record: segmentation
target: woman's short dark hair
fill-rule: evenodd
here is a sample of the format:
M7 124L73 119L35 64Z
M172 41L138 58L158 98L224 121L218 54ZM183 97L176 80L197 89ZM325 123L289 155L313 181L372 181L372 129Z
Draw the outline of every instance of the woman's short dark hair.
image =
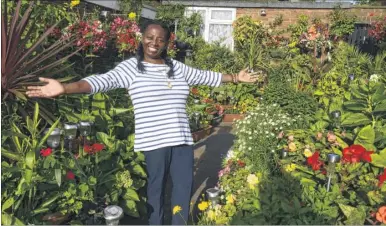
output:
M147 22L141 29L142 33L142 36L150 25L157 25L164 29L166 35L165 40L168 42L171 36L171 33L169 29L166 25L159 21L149 21L151 22ZM144 51L142 42L141 41L137 50L137 67L139 71L143 73L145 70L145 68L142 62L144 59ZM162 51L160 56L164 61L166 65L170 67L170 69L168 73L168 78L172 78L174 76L173 69L173 65L172 60L168 57L167 52L167 45L166 48Z

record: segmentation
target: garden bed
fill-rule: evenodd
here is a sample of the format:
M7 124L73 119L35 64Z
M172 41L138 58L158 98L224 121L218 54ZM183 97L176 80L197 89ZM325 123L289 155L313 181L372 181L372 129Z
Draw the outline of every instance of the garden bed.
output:
M209 136L209 135L213 133L214 129L214 127L210 125L209 126L203 129L193 132L192 133L193 141L196 142L200 141L200 140L204 139Z

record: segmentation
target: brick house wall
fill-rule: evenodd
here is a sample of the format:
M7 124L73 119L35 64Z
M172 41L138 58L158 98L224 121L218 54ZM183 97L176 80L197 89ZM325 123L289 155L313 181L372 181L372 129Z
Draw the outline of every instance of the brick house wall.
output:
M280 14L283 15L283 22L281 26L283 28L287 28L289 24L295 23L300 15L306 15L310 18L319 18L326 23L328 20L328 16L334 9L309 8L246 8L237 8L236 13L236 17L238 18L244 15L248 15L255 19L268 23L273 21L275 17L279 16ZM386 7L371 8L367 7L357 7L353 8L349 8L343 9L357 16L358 18L358 22L371 22L375 16L382 16L382 17L386 16ZM266 13L266 16L261 16L260 13L262 9L264 9ZM373 14L374 16L370 16Z

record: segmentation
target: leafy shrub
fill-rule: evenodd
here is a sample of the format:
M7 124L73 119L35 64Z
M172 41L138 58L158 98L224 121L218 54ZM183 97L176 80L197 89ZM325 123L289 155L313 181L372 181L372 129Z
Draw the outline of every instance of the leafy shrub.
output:
M264 91L263 98L264 103L269 104L278 104L284 111L293 116L301 115L311 119L318 107L316 102L311 96L306 93L296 90L290 86L289 82L281 78L280 78L278 74L273 74L270 79L267 87Z
M332 35L336 37L341 37L345 38L354 31L354 24L356 21L356 16L350 14L346 12L348 11L343 10L339 7L337 7L329 14L329 18L331 22L330 33Z

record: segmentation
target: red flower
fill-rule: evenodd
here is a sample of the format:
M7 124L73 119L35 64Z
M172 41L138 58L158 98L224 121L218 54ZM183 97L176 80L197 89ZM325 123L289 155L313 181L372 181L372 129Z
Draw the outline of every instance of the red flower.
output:
M372 151L367 151L363 153L361 157L363 161L370 163L372 161L371 156L371 154L375 153Z
M94 143L96 144L91 145L93 146L87 145L84 146L84 151L89 154L94 154L103 150L104 148L105 150L105 146L104 145L99 143Z
M378 187L381 187L386 180L386 168L384 168L384 170L382 174L381 175L380 174L378 178L379 180Z
M93 150L92 146L88 145L86 145L83 147L85 152L89 154L90 154L94 151Z
M105 150L105 146L104 145L99 143L96 143L92 145L92 148L94 152L99 152L103 150L104 148Z
M343 162L352 163L357 163L361 161L362 160L366 162L371 162L371 154L374 152L370 151L366 151L366 150L363 146L359 145L352 145L348 147L346 147L343 151Z
M47 149L42 149L40 152L41 156L46 157L52 154L52 149L50 148L45 148Z
M69 180L74 180L75 179L75 175L72 171L68 171L66 175L66 178Z
M319 170L320 170L320 169L323 164L323 162L319 160L319 153L317 150L313 155L307 158L307 163L311 166L314 171Z
M243 161L239 160L237 162L240 167L244 167L246 165Z
M369 15L370 17L374 16L374 13L370 13Z

